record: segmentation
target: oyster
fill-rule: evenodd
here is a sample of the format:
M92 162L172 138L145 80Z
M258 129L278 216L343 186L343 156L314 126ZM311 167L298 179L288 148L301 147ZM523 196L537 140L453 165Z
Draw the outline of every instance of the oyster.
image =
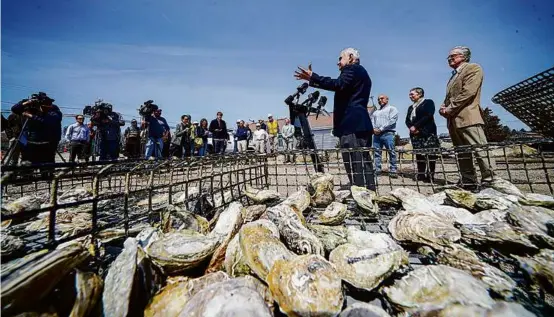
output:
M444 265L429 265L419 267L402 278L389 287L385 287L383 291L390 303L399 309L408 313L414 313L418 311L425 311L442 309L454 304L473 305L489 309L493 307L494 301L489 295L485 285L479 280L464 271Z
M447 201L452 204L459 207L472 211L477 211L476 203L477 199L476 195L471 192L464 190L445 189L445 192L447 197Z
M168 283L152 300L146 308L144 312L144 317L174 317L178 316L190 299L197 293L209 285L223 281L229 280L229 276L223 272L217 272L213 273L210 273L195 279L187 280L181 280L174 283Z
M191 187L187 189L189 190L182 191L178 193L175 194L176 199L172 202L175 204L182 204L186 202L191 200L196 199L200 196L200 191L199 187Z
M245 275L254 274L246 262L244 256L240 247L239 238L238 234L233 237L233 238L227 247L225 255L225 259L223 264L226 272L232 277L236 277Z
M338 191L333 191L335 197L335 201L338 202L343 202L349 197L351 193L350 190L336 190Z
M380 213L377 205L374 201L376 196L375 192L371 191L367 188L353 185L355 186L351 186L352 197L356 202L359 207L366 213L370 215L376 216Z
M244 209L242 205L237 202L232 202L229 206L220 216L213 231L208 234L208 237L215 236L219 239L220 244L214 252L206 270L207 273L217 271L223 268L223 264L225 257L226 249L231 240L238 232L242 224L242 216Z
M13 315L14 313L21 312L35 304L43 298L70 272L76 267L88 258L89 254L79 243L71 243L59 249L49 252L41 251L13 261L9 263L2 265L2 290L0 297L2 304L1 311L3 315Z
M402 241L427 245L439 250L457 241L461 238L461 234L459 230L455 228L452 224L443 220L436 216L415 212L399 212L390 222L388 228L393 238L398 241Z
M4 233L2 233L0 237L0 255L2 259L2 262L15 257L22 253L25 249L24 241L18 237L14 236Z
M502 193L509 195L517 196L518 197L525 198L525 195L513 184L508 181L505 180L500 178L496 178L492 183L491 181L491 187L496 190Z
M342 224L347 215L347 205L337 202L332 202L323 212L317 215L316 219L316 223L324 225L338 225Z
M511 298L513 289L516 287L516 283L506 274L497 268L482 262L474 252L460 245L454 245L450 248L446 248L441 252L439 254L437 258L438 263L451 266L465 271L478 278L492 290L505 298Z
M168 193L158 194L153 193L151 200L151 201L152 210L158 210L162 208L167 207L169 202L169 195ZM137 202L136 206L144 208L149 206L149 198L145 198L138 202Z
M239 232L239 239L240 251L244 257L244 261L256 275L265 281L268 273L271 268L277 260L288 259L294 257L293 253L289 251L279 239L279 235L275 231L275 226L267 224L263 219L244 225Z
M535 283L535 284L540 286L549 293L554 294L554 250L543 249L539 253L532 257L528 257L512 256L519 261L521 267Z
M266 209L267 209L265 205L253 205L247 207L242 210L242 213L243 223L246 223L258 220L263 213L265 213Z
M163 233L158 229L153 227L149 227L144 229L136 236L137 243L138 241L139 246L145 249L149 246L155 241L159 240L163 235Z
M537 250L537 248L527 237L524 233L516 228L511 227L507 222L494 222L489 224L465 224L460 226L460 230L462 234L463 239L468 241L471 245L474 242L489 244L493 244L499 247L504 247L509 253L522 248L525 250Z
M267 209L267 213L270 220L276 224L279 230L281 238L284 240L286 245L293 251L298 254L317 254L324 255L324 250L321 241L302 224L298 216L290 206L281 204Z
M160 226L161 230L165 233L187 229L188 230L192 230L203 234L207 234L209 230L209 225L208 221L204 218L200 216L190 212L184 210L176 206L171 205L162 213L162 217Z
M481 210L495 209L500 210L507 210L511 206L517 201L517 197L510 198L506 195L489 188L478 193L474 195L476 199L475 204L476 209Z
M554 211L546 208L533 206L515 206L509 210L506 216L507 222L517 227L518 227L527 234L533 243L538 246L543 246L554 250L554 237L550 236L548 227L550 222L554 221Z
M334 186L333 175L329 174L317 173L310 177L310 183L311 189L315 192L312 197L312 202L315 206L320 207L325 207L335 200L335 198L333 190Z
M348 231L347 239L348 243L361 247L373 249L398 249L402 248L387 234L383 233L374 233L350 227L349 226Z
M267 189L257 189L250 186L246 186L244 193L248 198L252 199L255 203L259 204L279 199L281 197L280 196L276 191Z
M437 216L449 222L454 223L460 223L464 224L469 223L469 224L479 222L478 218L473 214L467 210L463 208L459 208L446 205L436 205L432 207L432 212Z
M491 210L484 210L474 214L475 216L476 222L474 223L489 224L495 222L501 222L506 220L506 213L507 212L494 209L489 209Z
M429 213L436 205L428 200L426 196L414 190L407 188L396 188L389 193L398 199L402 202L402 205L406 211L417 211L425 213Z
M525 309L522 305L512 302L496 302L493 307L489 309L478 306L472 305L455 304L447 307L445 309L422 312L418 312L417 316L424 317L502 317L534 317L535 315Z
M552 196L533 193L527 193L524 198L520 198L519 201L521 204L535 206L543 207L551 209L554 209L554 197Z
M69 316L72 317L84 317L89 315L95 308L101 297L103 286L103 281L97 274L76 270L75 279L75 288L77 293L74 305Z
M439 192L426 197L429 202L435 205L441 205L445 204L447 197L445 192L443 191L441 191Z
M2 207L2 215L10 215L22 212L29 210L33 210L41 208L41 204L45 199L39 196L23 196L13 201Z
M380 307L363 302L357 302L350 305L344 310L340 313L339 317L390 317L390 315Z
M374 197L374 202L379 206L383 205L384 206L388 207L392 206L394 207L402 205L402 201L391 195L378 195Z
M283 260L277 261L270 271L267 277L268 285L278 304L281 311L289 316L335 316L339 314L343 305L344 299L341 280L333 265L319 255L303 255L287 260Z
M56 226L55 228L58 234L62 234L60 238L63 238L81 233L91 229L92 215L87 212L76 212L73 210L61 209L56 212ZM50 217L49 213L43 213L44 216L28 224L25 229L28 231L40 231L45 232L49 229Z
M251 284L247 279L241 278L237 278L215 283L214 283L201 290L190 298L179 315L184 317L193 316L219 316L270 317L273 315L265 301L263 296Z
M280 204L287 205L292 207L299 216L303 218L302 214L310 205L311 201L311 197L309 192L305 189L301 189L291 195Z
M308 229L315 234L316 237L322 242L326 256L334 249L339 245L347 243L348 232L346 227L342 226L335 226L317 225L313 225L308 225Z
M153 242L146 250L147 253L158 266L163 269L164 273L171 275L180 273L196 267L211 256L220 243L220 236L205 236L196 232L187 230L177 232L173 232L165 235L159 240Z
M401 247L380 249L378 248L365 247L348 243L339 246L330 253L329 258L330 262L334 264L339 275L342 279L357 288L364 289L370 291L378 286L381 282L403 266L408 265L408 255Z

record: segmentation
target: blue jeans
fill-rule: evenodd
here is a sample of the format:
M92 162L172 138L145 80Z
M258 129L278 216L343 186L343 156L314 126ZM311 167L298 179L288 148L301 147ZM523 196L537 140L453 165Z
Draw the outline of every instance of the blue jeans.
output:
M157 158L161 158L162 156L163 142L162 138L149 137L146 147L145 158L147 159L152 156L156 157Z
M373 136L373 146L375 150L375 166L376 172L381 171L382 147L384 146L389 154L390 168L389 172L394 173L397 171L397 161L395 149L395 134L392 132L387 132L382 134Z
M117 158L117 154L118 150L119 142L118 140L101 140L99 143L99 160L103 161L108 160L116 160Z
M207 144L208 146L207 142L204 142L202 146L198 149L198 156L201 157L205 156L207 151Z

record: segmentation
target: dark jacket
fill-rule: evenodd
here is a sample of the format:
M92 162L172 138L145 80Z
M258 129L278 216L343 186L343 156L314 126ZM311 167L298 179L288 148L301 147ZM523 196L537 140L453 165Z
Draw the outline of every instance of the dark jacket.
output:
M100 141L119 141L121 138L121 126L124 126L125 124L120 118L118 114L113 112L109 114L102 114L96 113L91 119L91 121L97 128L98 137ZM107 120L107 122L103 121Z
M433 100L429 99L425 99L417 108L414 120L411 120L411 113L414 106L410 106L408 109L405 123L408 128L413 126L419 131L419 135L424 136L433 135L437 135L437 127L435 123L434 118L435 106Z
M336 80L329 77L324 77L317 74L313 73L310 80L310 85L314 87L335 92L334 98L333 119L333 134L338 137L359 132L373 132L373 127L367 109L372 83L370 78L364 67L358 64L352 64L344 67Z
M196 135L197 137L201 137L204 143L207 143L208 139L208 136L206 132L208 132L209 131L201 126L198 126L196 129Z
M190 123L186 125L182 123L180 123L176 125L175 135L174 133L171 143L176 145L181 146L186 143L190 143L191 141L191 131L194 127Z
M212 134L213 139L228 139L229 135L227 129L225 120L221 120L221 125L219 124L218 123L217 119L213 119L215 120L212 120L209 126L209 130Z
M53 105L47 113L35 114L29 119L26 127L27 135L27 140L33 142L48 142L57 143L61 140L62 128L62 114L60 110L57 106ZM25 105L24 107L21 101L13 106L11 110L16 114L21 115L25 110Z
M146 122L148 123L148 134L149 138L162 138L166 132L170 130L170 128L165 118L161 117L161 116L157 118L153 116L150 116L146 118Z
M248 138L248 128L246 127L238 127L236 133L235 137L237 138L237 141L241 141L249 139Z

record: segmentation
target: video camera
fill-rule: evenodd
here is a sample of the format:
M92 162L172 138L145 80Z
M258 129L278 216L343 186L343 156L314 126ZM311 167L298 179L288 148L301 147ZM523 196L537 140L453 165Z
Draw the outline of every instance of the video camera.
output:
M157 105L153 103L155 101L151 100L148 100L141 105L138 110L139 114L144 117L147 117L152 115L152 113L159 109Z
M48 106L52 105L55 100L47 96L47 94L43 92L40 92L33 94L27 99L20 100L25 107L25 111L32 112L38 110L40 106L44 105L48 105Z
M100 112L104 114L108 114L112 113L113 109L113 108L112 104L104 102L102 102L104 101L100 99L95 102L94 106L86 106L83 110L83 115L86 115L93 116L97 113Z

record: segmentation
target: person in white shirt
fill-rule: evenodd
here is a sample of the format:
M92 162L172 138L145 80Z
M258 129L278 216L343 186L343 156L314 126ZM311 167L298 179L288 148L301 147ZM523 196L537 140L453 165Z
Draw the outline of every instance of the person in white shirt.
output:
M85 155L85 150L89 140L90 131L87 125L84 124L84 115L76 115L76 122L68 127L65 135L65 139L70 142L70 162L75 162L76 157L78 156L80 160L88 160Z
M256 124L256 131L254 131L253 135L253 139L255 144L256 152L261 154L265 153L266 144L268 137L266 130L262 129L261 130L261 126L258 122L258 124Z
M390 105L388 96L384 95L379 95L378 100L380 107L371 114L371 118L374 129L373 144L375 156L375 166L376 174L381 173L381 165L382 147L385 147L389 155L390 167L389 172L389 176L395 178L397 177L397 167L395 145L396 124L398 119L398 111L394 106Z
M295 139L294 138L295 127L291 124L289 119L287 117L285 120L285 124L283 127L281 132L285 146L285 150L288 151L292 151L294 148L294 143ZM291 157L288 153L285 158L285 163L292 162Z

